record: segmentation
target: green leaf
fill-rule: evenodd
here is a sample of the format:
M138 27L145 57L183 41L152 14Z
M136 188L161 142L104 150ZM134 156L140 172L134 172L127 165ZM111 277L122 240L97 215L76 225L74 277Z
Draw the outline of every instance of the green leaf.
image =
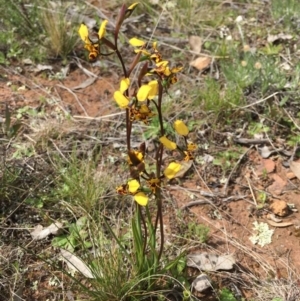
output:
M52 245L55 247L64 247L68 242L68 240L67 235L63 235L65 236L59 236L52 239Z
M219 299L221 300L219 301L237 301L232 292L228 289L227 288L223 288L220 293Z

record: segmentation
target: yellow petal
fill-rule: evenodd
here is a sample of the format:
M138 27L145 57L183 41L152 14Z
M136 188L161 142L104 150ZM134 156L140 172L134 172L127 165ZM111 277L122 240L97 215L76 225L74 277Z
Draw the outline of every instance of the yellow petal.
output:
M164 171L164 175L169 179L170 179L174 178L181 168L181 164L174 162L173 162L168 165L168 166Z
M150 56L152 54L144 49L135 49L134 52L137 53L141 52L142 54L146 56Z
M165 67L163 74L168 77L169 76L172 74L169 67L167 67L169 66Z
M187 126L186 126L182 120L177 120L174 122L174 126L175 130L179 135L186 136L189 134L189 130Z
M140 192L134 195L134 199L138 204L142 206L146 206L148 203L148 197L142 192Z
M156 66L157 67L165 67L170 63L167 61L161 61L157 63Z
M138 190L140 186L139 182L135 179L128 181L128 190L130 193L134 193Z
M146 114L147 114L151 112L150 108L145 104L142 104L139 111L141 112L139 113Z
M139 101L145 101L148 97L150 90L151 92L152 87L148 85L142 85L139 89L137 95L138 102Z
M180 72L183 68L183 66L178 66L180 67L174 67L171 69L171 73L176 73Z
M120 92L123 93L129 88L130 83L130 79L128 78L123 78L120 83Z
M173 142L166 137L167 136L161 136L163 137L159 137L161 138L159 139L162 144L168 149L171 150L175 150L177 147L176 143Z
M81 38L84 42L87 42L88 41L88 37L89 33L88 32L88 28L83 22L80 26L80 27L78 31L79 34Z
M190 142L189 144L188 142L187 149L189 151L195 151L197 149L197 145L194 143Z
M120 108L127 108L129 103L129 100L119 91L115 91L114 94L114 98L117 103L118 104Z
M153 99L158 93L158 81L156 80L152 80L154 81L150 81L148 84L151 88L150 92L149 90L148 99L152 100L150 99Z
M140 47L145 45L145 42L136 38L133 38L129 40L129 42L132 46L136 47Z
M136 2L132 4L126 9L129 10L133 10L139 3L140 2Z
M142 162L143 162L144 158L144 156L142 152L133 150L130 150L128 153L128 162L131 166L132 165L136 166Z
M99 38L100 39L104 37L106 33L106 26L108 22L108 20L104 20L102 23L98 32Z

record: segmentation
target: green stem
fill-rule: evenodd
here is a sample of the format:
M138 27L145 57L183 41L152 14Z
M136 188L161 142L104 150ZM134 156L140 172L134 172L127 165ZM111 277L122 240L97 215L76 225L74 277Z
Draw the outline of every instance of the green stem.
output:
M142 213L141 207L139 204L138 207L139 212L144 228L144 239L143 252L143 256L145 256L147 244L147 239L148 235L146 222L143 214Z
M161 243L158 257L158 263L160 259L163 251L164 243L164 237L163 218L162 207L161 186L161 181L158 185L155 196L156 197L157 207L157 212L154 229L155 233L156 233L158 226L158 220L160 224ZM163 152L164 147L161 143L156 153L156 159L155 157L156 163L156 176L159 180L160 178L161 169Z
M160 227L160 246L159 253L158 257L157 262L159 262L162 255L163 250L164 246L164 231L162 207L161 189L160 186L157 190L156 196L157 204L157 213L155 229L154 230L156 234L157 224L157 223L159 219Z

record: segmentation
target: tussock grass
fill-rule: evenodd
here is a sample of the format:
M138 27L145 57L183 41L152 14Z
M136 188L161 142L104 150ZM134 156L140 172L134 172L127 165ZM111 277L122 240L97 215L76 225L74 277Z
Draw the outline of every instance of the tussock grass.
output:
M78 36L76 30L73 25L74 23L78 23L72 15L68 11L70 4L56 3L52 3L48 2L46 7L42 10L40 16L42 25L45 31L45 37L44 46L46 46L50 54L56 57L60 56L64 58L73 51L75 45L78 40Z

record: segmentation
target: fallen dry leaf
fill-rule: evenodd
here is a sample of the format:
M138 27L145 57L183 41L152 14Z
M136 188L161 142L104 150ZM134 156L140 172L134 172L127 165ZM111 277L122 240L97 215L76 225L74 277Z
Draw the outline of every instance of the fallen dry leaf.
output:
M264 146L261 148L259 148L260 155L265 159L272 155L272 151L270 151L268 146Z
M53 70L53 66L49 65L44 65L38 64L36 68L34 70L35 73L37 73L47 70L51 70L49 71Z
M91 78L87 78L85 81L78 85L72 88L74 90L84 89L85 88L93 84L97 79L96 77L89 77Z
M267 221L269 225L274 227L281 228L288 227L294 225L292 222L289 222L277 223L271 220L267 220Z
M275 174L273 174L272 177L274 181L269 187L268 185L267 191L271 193L271 194L280 195L282 192L287 183L287 181L282 179L279 175Z
M31 233L30 233L33 240L41 240L45 238L50 234L57 235L60 233L62 228L63 228L63 224L59 222L55 222L57 223L52 223L51 225L45 228L41 225L37 225Z
M189 43L192 51L200 54L201 53L202 45L202 41L201 37L197 36L190 36L189 39Z
M62 249L61 250L61 255L70 270L78 271L86 277L89 278L95 278L90 269L81 259L70 252L66 250Z
M291 162L290 163L290 168L294 174L299 180L300 178L300 162L293 161Z
M190 65L196 68L201 71L202 70L203 70L209 67L210 64L212 60L210 57L198 57L198 58L194 60L191 63L190 61Z
M292 172L287 172L286 175L289 180L296 178L296 175Z
M207 289L212 287L212 285L210 281L208 276L205 274L203 273L196 277L192 283L192 288L195 288L196 291L201 292Z
M193 161L191 160L189 161L183 161L179 162L181 166L181 167L178 173L177 172L174 178L182 178L191 167L193 163Z
M281 33L280 33L276 35L268 35L267 42L269 43L273 43L279 40L283 41L286 40L290 40L294 37L292 35Z
M232 269L236 261L232 255L222 255L205 253L201 253L199 254L191 254L187 256L187 266L192 267L198 268L201 271L211 271L224 270L228 270Z

